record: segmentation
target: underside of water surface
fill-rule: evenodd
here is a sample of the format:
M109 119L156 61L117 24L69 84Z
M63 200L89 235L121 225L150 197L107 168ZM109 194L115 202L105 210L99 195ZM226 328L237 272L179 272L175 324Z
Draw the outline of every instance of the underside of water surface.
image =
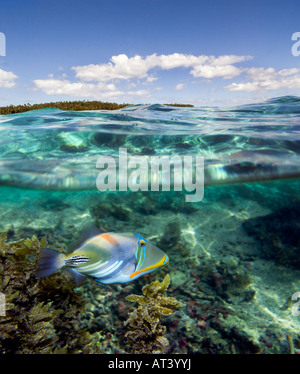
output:
M129 284L98 285L91 279L87 279L77 290L83 293L84 307L79 313L68 310L68 296L64 302L64 314L74 315L74 336L80 336L83 330L97 336L97 348L103 353L130 353L131 349L126 340L126 319L135 306L125 299L129 294L141 294L143 286L168 274L171 280L167 293L184 305L175 312L162 318L168 344L163 348L166 353L295 353L300 350L300 319L294 294L300 291L300 199L299 195L300 113L300 98L286 97L258 104L232 108L174 108L160 105L127 107L116 111L67 112L54 109L41 110L0 117L0 232L6 232L9 243L36 236L40 240L46 236L48 247L68 252L79 238L86 225L93 223L104 232L132 232L140 234L165 251L171 259L166 266ZM151 191L151 158L158 156L181 156L203 156L204 197L198 202L186 202L186 196L194 192L184 188L184 172L181 192L174 189L175 173L160 172L160 184L170 175L170 190ZM99 174L98 157L112 157L116 164L116 176L119 172L120 149L126 149L128 158L138 156L147 161L149 168L144 191L120 190L100 192L96 186L96 179ZM45 346L26 341L23 345L15 338L18 353L42 353ZM20 296L6 294L7 285L2 281L0 291L5 295L8 306L14 300L15 310L22 309L21 299L22 289L16 290ZM1 352L5 353L14 352L15 331L2 338ZM54 328L53 351L63 346L64 330ZM55 295L49 291L49 299L44 298L43 303L55 312ZM2 327L16 317L9 307L6 317L0 316ZM25 329L24 325L19 321L15 329ZM197 167L192 170L194 183ZM59 273L52 276L53 285ZM32 318L25 313L24 320Z
M117 169L119 165L120 149L126 149L129 158L143 156L150 164L153 157L192 156L198 155L204 157L204 172L206 185L288 178L299 176L299 118L300 106L299 99L294 97L285 97L260 104L231 108L176 108L159 105L131 106L115 111L97 111L73 112L56 109L46 109L17 114L1 116L0 121L1 138L0 143L0 183L4 184L46 189L93 189L98 172L96 165L99 157L115 157Z

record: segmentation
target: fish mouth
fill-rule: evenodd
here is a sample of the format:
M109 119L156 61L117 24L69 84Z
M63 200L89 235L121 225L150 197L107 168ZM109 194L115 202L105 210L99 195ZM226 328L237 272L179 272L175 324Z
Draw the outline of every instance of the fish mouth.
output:
M130 280L131 279L137 275L142 273L144 272L148 272L162 266L168 262L169 260L169 258L167 254L164 254L164 255L161 260L154 264L150 266L146 267L143 269L136 271L129 276Z

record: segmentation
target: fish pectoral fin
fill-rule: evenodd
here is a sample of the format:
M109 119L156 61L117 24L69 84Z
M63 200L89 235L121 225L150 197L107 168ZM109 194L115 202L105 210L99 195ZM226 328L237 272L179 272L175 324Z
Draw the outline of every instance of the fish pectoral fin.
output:
M66 269L73 279L76 285L76 287L79 287L82 283L86 277L75 270L70 268Z

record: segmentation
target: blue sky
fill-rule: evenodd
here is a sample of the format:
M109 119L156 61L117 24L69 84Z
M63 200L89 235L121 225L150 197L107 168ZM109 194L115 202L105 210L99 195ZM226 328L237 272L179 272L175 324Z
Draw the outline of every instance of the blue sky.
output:
M6 56L0 56L0 107L11 104L34 103L63 100L94 100L135 103L191 103L198 106L232 105L259 101L282 95L300 95L300 58L291 54L293 32L300 32L300 0L213 0L209 1L189 0L1 0L0 11L0 32L5 35Z

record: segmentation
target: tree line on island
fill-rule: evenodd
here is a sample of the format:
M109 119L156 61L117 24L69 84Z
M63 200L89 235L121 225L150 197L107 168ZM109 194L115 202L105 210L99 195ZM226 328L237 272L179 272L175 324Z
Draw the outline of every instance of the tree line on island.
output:
M107 102L95 101L63 101L61 102L52 102L36 104L31 104L29 103L21 105L11 105L3 107L0 107L0 115L4 115L11 114L20 113L32 110L42 109L49 108L55 108L63 110L79 111L90 110L116 110L132 104L125 104L127 103L120 104ZM190 104L166 104L164 105L179 107L194 107Z

